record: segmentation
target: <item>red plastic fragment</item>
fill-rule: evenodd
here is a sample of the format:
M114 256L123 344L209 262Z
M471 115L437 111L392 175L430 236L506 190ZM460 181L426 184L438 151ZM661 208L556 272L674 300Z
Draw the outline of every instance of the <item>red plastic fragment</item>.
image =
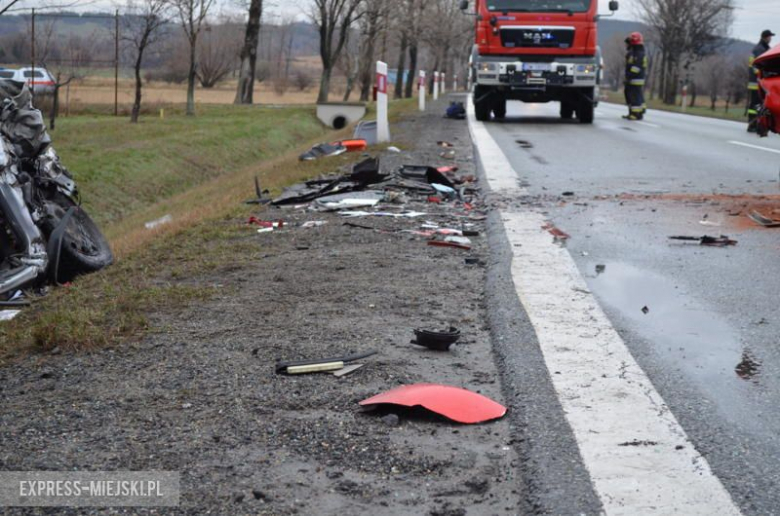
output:
M264 228L275 227L280 228L284 226L283 220L273 221L265 221L252 216L247 220L247 224L252 224L257 225Z
M565 240L571 237L569 235L555 226L551 223L547 223L542 229L546 230L558 240Z
M440 204L441 203L441 199L439 197L435 196L429 196L426 200L430 203Z
M503 417L506 413L507 408L482 395L460 388L436 384L413 384L399 387L359 402L360 406L369 406L383 404L390 404L411 407L420 406L430 411L457 422L467 424L479 423Z

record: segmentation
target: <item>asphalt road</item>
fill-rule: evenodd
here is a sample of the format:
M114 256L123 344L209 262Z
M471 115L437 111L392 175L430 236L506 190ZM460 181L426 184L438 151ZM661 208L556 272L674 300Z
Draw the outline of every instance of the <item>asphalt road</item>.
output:
M525 189L525 204L541 211L571 238L565 244L587 284L634 358L743 514L780 514L780 347L778 305L780 286L780 229L758 228L736 209L754 201L754 196L779 196L780 137L759 138L746 132L745 124L653 111L640 123L622 120L623 106L601 104L593 127L559 119L556 105L527 105L509 102L507 120L484 124L518 175L518 185ZM667 238L673 235L697 236L726 234L739 242L735 247L715 248L678 243Z

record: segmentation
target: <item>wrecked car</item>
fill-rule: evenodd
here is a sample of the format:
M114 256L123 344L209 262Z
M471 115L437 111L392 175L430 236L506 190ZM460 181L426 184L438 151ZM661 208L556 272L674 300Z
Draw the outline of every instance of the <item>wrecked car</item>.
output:
M62 165L46 130L41 112L33 107L30 93L24 84L4 79L0 84L0 223L2 230L0 241L0 297L4 298L19 289L39 285L47 281L54 283L69 281L78 275L99 270L113 262L112 251L98 227L81 207L77 187L68 170Z

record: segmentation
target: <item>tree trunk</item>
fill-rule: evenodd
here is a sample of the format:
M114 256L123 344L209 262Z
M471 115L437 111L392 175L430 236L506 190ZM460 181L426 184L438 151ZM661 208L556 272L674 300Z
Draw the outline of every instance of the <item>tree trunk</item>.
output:
M401 39L397 70L394 95L395 100L403 97L404 78L405 72L406 56L408 45L408 38L406 32L404 31Z
M141 69L143 52L143 48L139 48L137 59L134 65L135 87L134 103L133 103L131 115L131 123L137 123L139 119L142 96L142 86Z
M354 76L350 74L350 75L347 76L347 81L345 95L344 93L343 100L344 102L348 102L350 98L352 92L354 88Z
M317 102L322 103L327 102L329 97L330 85L332 70L332 65L324 67L320 83L320 87Z
M416 40L411 43L409 47L410 64L409 62L409 74L407 78L405 89L405 98L411 98L413 95L414 85L416 81L418 52L418 44Z
M54 131L56 126L56 118L58 113L59 103L59 90L61 86L59 80L59 75L54 89L50 121L50 130Z
M195 100L194 95L195 91L196 71L196 40L194 39L190 41L190 58L187 91L187 97L186 116L195 116Z
M679 78L679 71L677 65L676 60L670 57L666 62L666 81L663 96L663 102L667 105L676 106L677 87Z
M260 25L262 13L263 0L251 0L249 11L249 15L246 27L244 43L240 55L240 71L236 95L234 102L236 104L253 104L253 94L256 70L257 50L259 41Z
M691 84L691 88L692 93L690 107L695 107L697 98L697 89L696 84L695 82Z

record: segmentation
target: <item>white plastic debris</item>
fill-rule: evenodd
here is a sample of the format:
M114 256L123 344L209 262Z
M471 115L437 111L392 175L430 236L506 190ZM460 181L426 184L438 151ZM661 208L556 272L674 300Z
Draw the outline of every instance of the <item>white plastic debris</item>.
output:
M172 215L168 214L155 220L145 223L145 229L154 229L165 224L172 223L173 219Z
M327 221L319 220L315 220L313 221L308 221L302 224L301 227L304 228L308 228L319 227L324 225L327 224Z
M396 153L400 153L401 151L400 149L394 146L391 146L386 149L386 150L390 152Z
M0 312L0 321L9 321L16 317L22 311L18 310L3 310L1 311Z
M460 236L447 236L444 240L445 242L457 244L467 246L471 245L471 241L469 238Z
M256 231L259 233L263 233L272 232L274 231L274 227L264 227L266 228L261 228Z

